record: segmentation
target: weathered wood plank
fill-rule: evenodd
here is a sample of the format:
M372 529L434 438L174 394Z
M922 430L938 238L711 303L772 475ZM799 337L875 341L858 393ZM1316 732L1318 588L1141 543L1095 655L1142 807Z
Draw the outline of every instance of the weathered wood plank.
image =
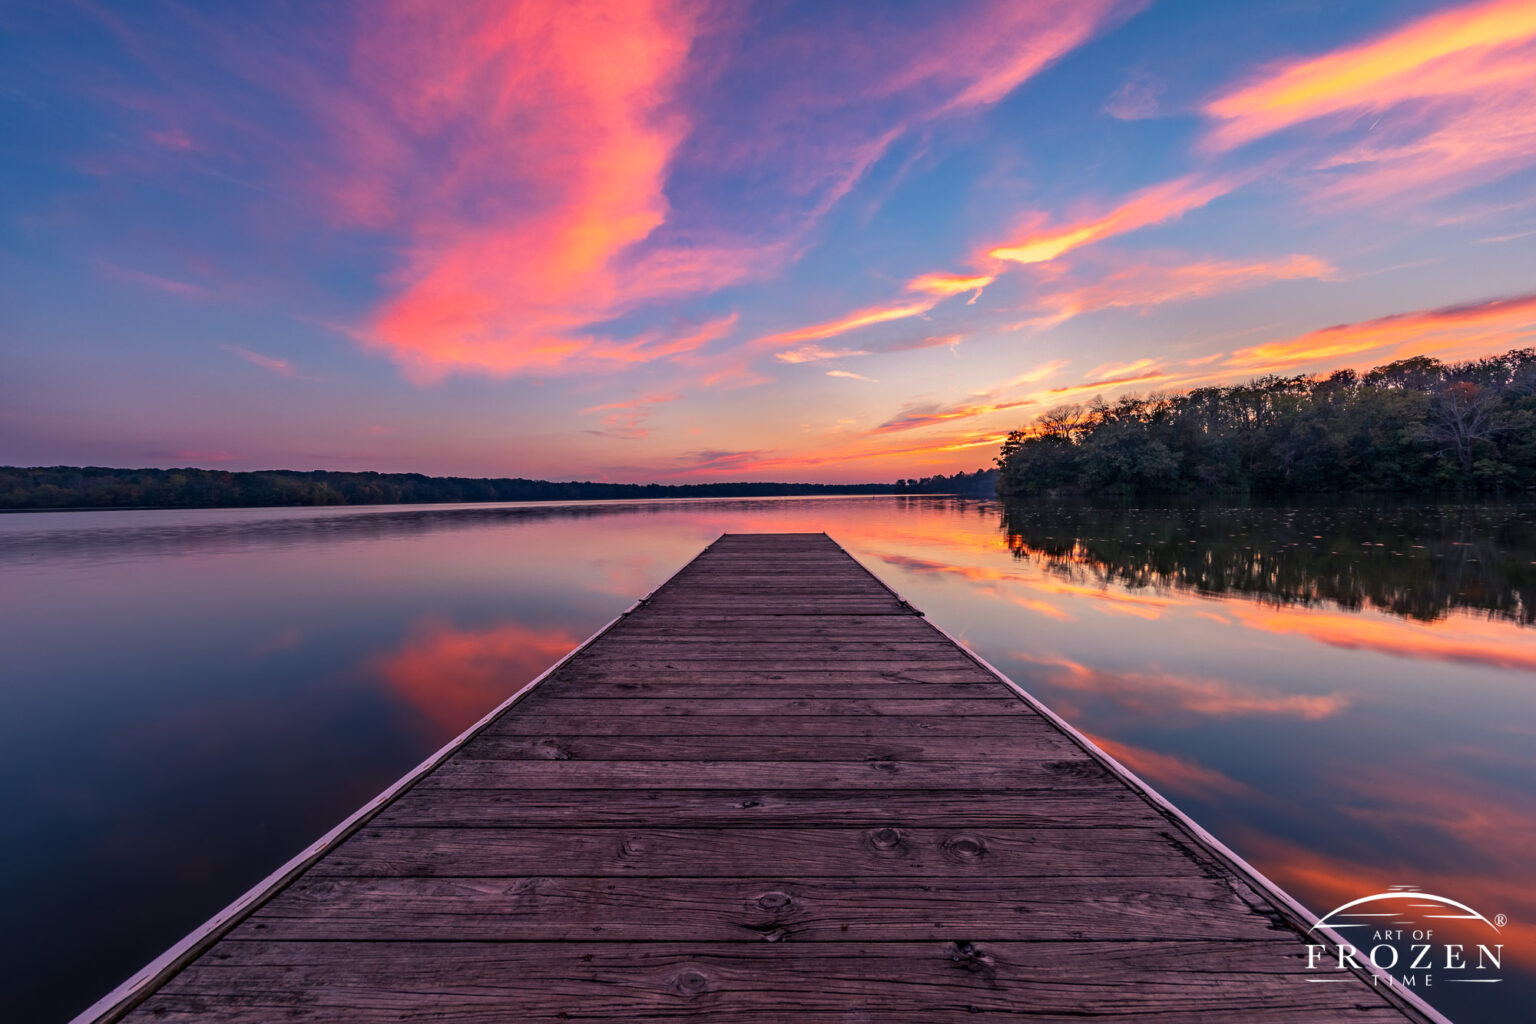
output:
M414 829L379 827L365 828L314 867L312 876L518 876L522 875L742 877L756 875L769 865L792 877L947 877L1172 876L1209 862L1170 829L1127 828L1097 831L1087 843L1080 829L936 828L548 828Z
M875 762L892 775L912 762L961 762L974 767L976 781L981 781L980 770L988 763L1001 767L1048 763L1069 765L1072 772L1107 779L1109 774L1063 734L1040 732L1026 746L1011 737L932 736L879 737L803 735L742 737L710 735L599 736L583 735L536 736L502 735L488 730L466 744L460 760L499 759L700 762L742 761L756 764L806 762Z
M983 943L967 940L903 943L536 943L234 942L166 987L134 1019L181 1022L207 1021L213 1005L230 1024L263 1024L278 1019L314 1024L390 1024L404 1020L450 1020L467 1024L504 1024L508 1021L604 1020L608 1021L705 1020L722 1024L842 1024L859 1020L893 1024L971 1024L982 1014L1027 1016L1044 1024L1103 1017L1127 1024L1243 1023L1248 1024L1359 1024L1403 1019L1369 989L1342 999L1337 985L1307 985L1300 944L1279 938L1263 942L1160 941Z
M527 941L905 941L965 937L970 941L1015 939L1037 933L1071 940L1143 940L1177 919L1182 938L1266 939L1273 931L1270 920L1241 901L1226 880L1192 873L1174 877L942 878L791 878L778 875L725 878L671 877L582 878L561 876L478 878L306 877L296 881L231 934L231 939Z
M1022 827L1045 826L1164 827L1166 820L1129 789L1104 789L1091 800L1063 791L983 793L968 790L906 791L899 800L877 790L839 791L815 790L653 790L563 791L463 789L449 795L417 787L398 798L374 819L377 824L395 826L560 826L578 821L595 826L708 827L825 825L977 828L987 826Z
M623 673L606 674L606 678L555 679L540 686L550 696L591 699L619 698L688 699L737 699L771 695L781 699L927 699L946 700L972 698L997 692L985 680L905 679L899 680L873 675L843 674L843 679L828 673L763 673L739 672L717 674L669 673L669 678L639 681ZM924 673L924 675L956 675L952 673Z
M567 760L554 758L572 738L564 737L530 749L527 759L476 759L466 756L445 764L417 786L426 789L528 789L532 790L681 789L755 789L848 790L871 789L894 795L904 790L971 789L980 792L1034 791L1053 787L1087 796L1100 789L1120 784L1094 762L1065 755L1036 754L1031 760L1021 756L1002 764L985 761L960 762L725 760ZM539 759L547 750L550 759Z
M909 701L902 715L798 713L773 709L747 715L663 714L638 714L627 704L622 708L583 708L582 712L548 711L532 705L521 713L495 722L487 732L496 736L620 736L637 737L669 735L763 737L819 736L861 738L947 737L1008 737L1015 741L1015 747L1023 747L1038 739L1044 747L1053 747L1053 735L1061 738L1069 750L1077 747L1040 718L1006 714L943 714L947 707L960 702L928 702L934 714L914 714Z
M1000 697L904 699L900 698L787 698L770 696L723 698L700 697L665 699L629 697L620 709L605 700L550 696L541 690L529 696L519 705L518 714L504 716L494 725L509 733L518 732L514 725L525 713L575 719L606 718L621 714L626 721L653 716L707 718L719 716L782 719L792 716L827 717L846 722L849 728L857 728L858 720L869 717L911 718L931 714L941 721L948 717L975 718L981 716L1029 719L1039 723L1039 716L1027 705L1010 695Z

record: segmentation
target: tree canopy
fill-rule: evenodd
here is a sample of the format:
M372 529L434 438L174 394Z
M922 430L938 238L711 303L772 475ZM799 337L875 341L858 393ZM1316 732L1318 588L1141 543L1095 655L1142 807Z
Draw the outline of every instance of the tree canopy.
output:
M1078 494L1105 495L1251 494L1275 496L1301 493L1507 491L1536 487L1536 349L1524 349L1451 365L1423 354L1377 367L1364 374L1344 369L1327 376L1264 376L1242 384L1060 406L1041 415L1030 427L1010 433L998 457L1000 495Z

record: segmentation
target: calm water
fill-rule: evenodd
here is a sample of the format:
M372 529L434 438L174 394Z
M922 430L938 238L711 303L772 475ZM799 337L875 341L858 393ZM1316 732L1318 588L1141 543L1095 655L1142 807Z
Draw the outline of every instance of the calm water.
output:
M722 531L825 530L911 601L1128 764L1314 911L1407 883L1507 917L1504 982L1436 988L1427 995L1458 1021L1523 1021L1536 992L1536 512L1529 506L1118 511L1065 507L1005 511L995 501L875 498L610 504L0 515L0 759L0 812L8 824L1 878L2 986L17 1020L62 1020L87 1005L336 823L684 563Z

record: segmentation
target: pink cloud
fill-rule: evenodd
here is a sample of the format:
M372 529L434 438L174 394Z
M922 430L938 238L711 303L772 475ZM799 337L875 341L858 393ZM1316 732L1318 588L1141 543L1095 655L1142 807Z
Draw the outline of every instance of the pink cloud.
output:
M743 29L741 13L688 2L529 3L509 11L486 0L447 8L391 6L371 27L354 54L364 95L333 99L327 117L345 126L359 156L326 179L334 207L362 223L399 225L407 229L406 261L393 279L393 294L362 333L365 344L397 361L415 380L430 381L449 373L548 374L670 357L668 348L607 336L600 324L658 302L688 298L773 269L794 256L808 226L860 180L902 135L921 123L987 105L1140 4L1095 0L1027 5L984 3L967 19L918 14L881 28L866 19L828 19L817 42L842 54L806 76L775 74L760 116L715 109L705 99L717 48ZM767 169L785 214L768 234L712 207L705 193L670 186L677 167L714 181L745 168ZM745 54L733 49L732 69L796 54L797 38L767 33ZM832 332L788 331L770 343L818 340L860 325L851 322ZM449 152L452 162L415 166L421 151ZM829 88L840 76L852 79L849 88Z

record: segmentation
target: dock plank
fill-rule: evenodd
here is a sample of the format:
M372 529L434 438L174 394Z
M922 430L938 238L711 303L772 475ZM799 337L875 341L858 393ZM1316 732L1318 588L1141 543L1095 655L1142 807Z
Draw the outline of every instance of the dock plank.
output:
M1301 953L1288 939L1257 942L1192 941L975 943L969 940L902 943L591 943L242 942L225 944L216 960L176 978L145 1007L158 1021L197 1022L216 1019L234 1024L266 1024L275 1019L313 1024L385 1024L431 1017L469 1024L504 1024L509 1020L655 1021L659 1019L750 1024L878 1022L882 1024L973 1024L978 1014L1021 1015L1049 1024L1098 1017L1133 1024L1231 1024L1357 1024L1403 1020L1383 999L1344 996L1337 985L1305 985Z
M1278 900L1134 779L1095 753L912 609L824 534L726 535L534 686L251 899L82 1019L89 1022L303 1022L706 1021L728 1024L973 1021L980 1014L1174 1024L1435 1021L1432 1013L1353 974L1345 984L1307 984L1304 936Z
M1088 844L1079 830L1068 828L652 828L584 828L412 829L373 826L363 830L314 867L310 875L443 877L528 875L745 877L770 864L791 877L1027 877L1050 878L1066 875L1168 876L1188 870L1189 863L1209 863L1168 829L1129 827L1098 832Z

